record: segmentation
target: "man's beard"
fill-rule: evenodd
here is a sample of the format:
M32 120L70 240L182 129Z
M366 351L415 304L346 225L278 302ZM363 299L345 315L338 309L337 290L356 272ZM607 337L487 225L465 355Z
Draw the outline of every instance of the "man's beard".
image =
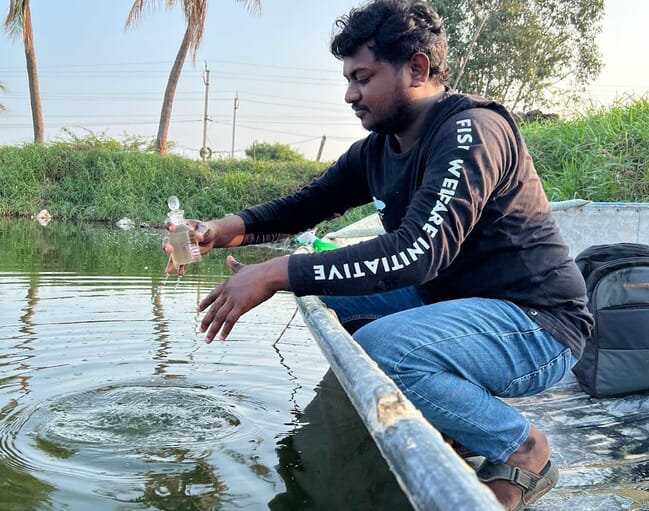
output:
M378 134L391 135L400 133L406 130L411 124L416 116L412 101L407 100L401 92L396 100L391 113L377 121L367 129Z

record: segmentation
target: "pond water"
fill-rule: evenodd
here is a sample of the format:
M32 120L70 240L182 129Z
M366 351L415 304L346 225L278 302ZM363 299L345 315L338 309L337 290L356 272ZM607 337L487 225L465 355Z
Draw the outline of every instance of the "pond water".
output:
M196 304L205 293L229 274L223 260L229 252L245 263L266 258L277 250L269 247L216 251L191 267L180 281L162 274L166 259L160 250L161 232L51 223L46 228L31 221L0 221L0 508L4 510L119 510L142 509L185 510L251 509L295 510L306 509L341 510L409 509L408 504L302 322L291 293L281 293L262 306L244 315L226 342L206 345L197 330Z

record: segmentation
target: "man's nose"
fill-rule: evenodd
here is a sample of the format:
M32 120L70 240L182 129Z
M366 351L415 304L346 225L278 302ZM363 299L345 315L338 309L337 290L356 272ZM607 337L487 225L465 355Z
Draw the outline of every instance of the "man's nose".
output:
M350 104L356 102L361 99L361 95L358 86L352 82L348 84L344 98L346 103Z

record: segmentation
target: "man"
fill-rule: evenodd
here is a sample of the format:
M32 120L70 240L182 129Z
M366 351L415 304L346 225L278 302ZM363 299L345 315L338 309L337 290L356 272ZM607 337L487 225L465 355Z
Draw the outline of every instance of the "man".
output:
M302 231L352 207L374 201L387 233L372 240L333 251L275 258L260 264L244 266L229 258L234 275L200 302L200 310L207 311L200 325L210 343L218 333L224 340L239 317L280 290L291 290L297 295L320 295L358 342L434 426L454 442L488 459L477 473L507 509L522 509L551 489L558 479L558 470L550 460L551 449L547 438L518 412L498 398L535 394L562 379L578 358L593 322L587 310L584 283L559 233L539 179L512 117L500 106L484 99L461 95L448 90L447 42L440 18L426 3L407 0L376 0L338 19L331 52L343 62L343 73L348 82L345 98L370 135L353 146L321 176L292 196L248 209L237 215L204 223L202 250L266 241Z

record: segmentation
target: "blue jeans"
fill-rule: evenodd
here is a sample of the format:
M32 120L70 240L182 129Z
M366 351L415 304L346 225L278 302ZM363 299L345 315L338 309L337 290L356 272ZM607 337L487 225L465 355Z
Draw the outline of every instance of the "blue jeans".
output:
M434 427L460 444L494 462L506 462L528 437L531 424L523 415L499 398L522 397L540 392L562 379L577 361L569 350L528 317L524 310L508 301L482 298L469 298L424 305L414 287L369 296L323 296L322 301L337 313L339 319L368 354L396 384Z

